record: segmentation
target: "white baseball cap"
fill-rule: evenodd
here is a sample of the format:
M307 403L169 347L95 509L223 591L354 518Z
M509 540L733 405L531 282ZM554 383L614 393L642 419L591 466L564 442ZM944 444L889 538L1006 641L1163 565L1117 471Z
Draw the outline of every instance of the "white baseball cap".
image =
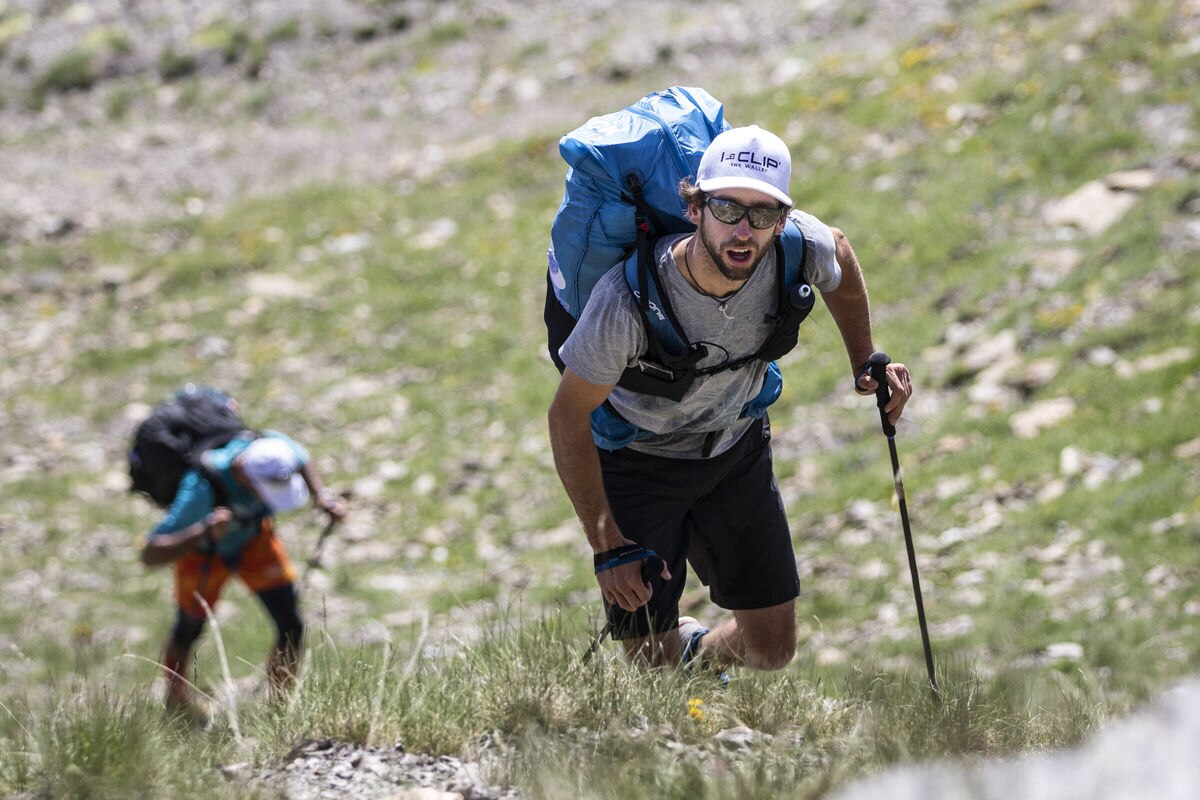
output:
M791 168L790 153L785 143L776 135L757 126L752 125L727 130L714 138L703 154L698 171L697 184L702 191L709 192L725 189L753 189L764 193L791 207L792 201L788 193Z
M291 511L304 505L309 497L308 488L300 472L302 465L296 451L284 440L270 436L257 439L250 443L239 457L241 467L244 474L266 506L276 513Z

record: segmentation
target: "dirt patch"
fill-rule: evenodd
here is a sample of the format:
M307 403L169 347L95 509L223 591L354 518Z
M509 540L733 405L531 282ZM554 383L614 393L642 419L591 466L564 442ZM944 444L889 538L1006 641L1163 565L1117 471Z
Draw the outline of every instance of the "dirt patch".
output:
M950 15L942 0L918 3L767 0L749 5L648 0L635 13L616 13L602 0L467 3L423 1L405 2L233 2L143 4L114 0L73 3L16 0L0 7L0 239L28 240L92 230L117 222L217 211L237 198L326 181L402 183L434 174L446 163L486 149L498 140L565 131L587 117L669 84L702 85L719 95L820 76L816 64L828 54L883 52Z

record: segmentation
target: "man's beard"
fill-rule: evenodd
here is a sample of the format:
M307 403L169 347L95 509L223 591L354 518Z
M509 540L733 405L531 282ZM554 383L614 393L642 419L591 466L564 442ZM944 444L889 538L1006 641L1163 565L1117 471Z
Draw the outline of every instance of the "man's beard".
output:
M729 281L741 283L749 279L761 261L766 251L760 248L758 241L752 238L745 240L727 240L723 243L712 238L706 224L708 218L702 215L698 229L701 241L721 275ZM726 256L725 249L750 250L749 259L744 263L733 263ZM725 245L732 245L729 249Z

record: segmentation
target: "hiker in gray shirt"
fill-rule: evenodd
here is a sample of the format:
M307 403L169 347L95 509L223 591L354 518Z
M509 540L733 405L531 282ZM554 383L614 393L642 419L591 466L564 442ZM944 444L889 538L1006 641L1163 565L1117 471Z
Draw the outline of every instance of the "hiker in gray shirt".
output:
M779 392L761 400L778 372L774 364L758 357L780 303L777 238L793 221L805 236L805 281L819 291L843 338L857 393L871 396L878 386L865 366L874 349L865 280L845 234L796 209L789 195L791 155L780 138L754 125L721 132L703 153L695 185L685 180L679 189L695 232L661 238L652 257L667 309L697 354L682 399L650 395L616 385L628 369L644 367L649 337L622 265L618 265L597 282L577 324L558 353L566 367L548 414L556 467L595 554L596 574L608 614L608 627L633 659L652 665L696 662L720 669L737 663L768 670L787 666L796 651L795 601L800 585L786 515L773 473L766 406ZM710 591L711 600L733 616L710 629L678 613L688 562ZM890 363L886 368L891 397L883 412L895 424L912 392L910 372L902 363ZM657 574L643 574L645 563L654 563Z

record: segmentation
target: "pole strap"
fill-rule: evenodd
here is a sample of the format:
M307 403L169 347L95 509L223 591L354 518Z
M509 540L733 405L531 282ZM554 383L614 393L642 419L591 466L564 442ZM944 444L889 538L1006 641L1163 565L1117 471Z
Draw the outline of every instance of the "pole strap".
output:
M628 563L659 558L655 551L637 544L628 544L603 552L594 555L594 573L599 573Z

